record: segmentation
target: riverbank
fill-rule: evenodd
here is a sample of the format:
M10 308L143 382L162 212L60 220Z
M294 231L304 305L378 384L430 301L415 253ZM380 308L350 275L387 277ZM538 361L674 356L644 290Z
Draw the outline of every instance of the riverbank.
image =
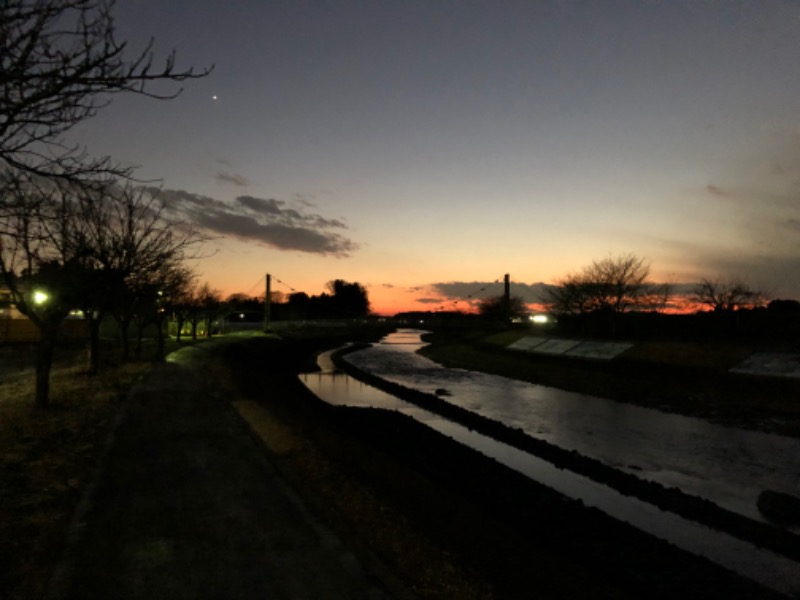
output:
M269 412L274 422L273 431L284 439L271 459L311 503L344 533L367 545L414 593L427 598L515 598L535 596L543 598L673 598L677 596L713 598L768 598L774 595L704 559L697 558L558 494L493 461L397 413L327 406L315 397L295 378L285 377L301 363L291 357L304 355L301 346L254 341L231 348L226 358L234 386ZM261 373L257 382L250 375L255 371Z
M754 345L741 344L687 343L642 343L610 362L521 352L507 349L509 345L527 333L523 331L491 332L467 332L455 330L427 334L423 339L431 344L421 350L421 354L448 367L471 369L525 381L703 419L723 425L800 437L800 379L758 376L729 372L731 368L760 348Z
M296 374L313 370L317 352L341 344L344 337L254 338L227 347L214 368L228 400L245 399L257 402L271 425L267 457L316 512L354 548L380 560L391 573L420 598L482 598L673 598L677 596L713 598L771 598L775 595L706 561L689 555L551 491L506 468L398 414L362 409L333 408L321 402L301 384ZM19 444L11 453L3 446L4 461L0 522L3 541L0 596L12 598L38 598L62 544L65 527L83 490L126 388L136 375L114 381L115 372L109 369L107 379L80 378L74 371L58 376L60 394L67 382L84 383L104 393L94 404L75 386L71 400L59 395L61 406L45 417L31 415L32 428L11 427ZM43 422L65 417L92 425L93 436L41 428Z

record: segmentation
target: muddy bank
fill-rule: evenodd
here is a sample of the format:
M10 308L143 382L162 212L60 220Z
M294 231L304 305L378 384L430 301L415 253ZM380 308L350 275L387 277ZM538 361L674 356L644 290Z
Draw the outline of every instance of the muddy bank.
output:
M294 484L332 522L367 545L419 596L433 598L515 598L535 596L545 598L673 598L677 596L715 598L769 598L775 595L707 561L688 554L550 490L484 456L453 441L398 413L328 406L309 393L296 376L308 362L310 348L290 342L247 341L228 350L225 359L237 389L272 412L302 442L297 449L272 458Z

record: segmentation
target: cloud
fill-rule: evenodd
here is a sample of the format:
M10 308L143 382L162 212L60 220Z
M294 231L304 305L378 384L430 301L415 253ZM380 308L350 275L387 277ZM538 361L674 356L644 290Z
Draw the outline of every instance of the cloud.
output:
M263 199L250 196L240 196L236 198L236 202L253 212L269 218L276 218L284 220L287 224L302 223L320 228L341 228L346 229L346 225L342 221L334 219L325 219L319 215L304 213L297 209L289 208L286 202L273 199Z
M433 292L441 296L437 299L417 299L418 302L465 302L472 303L488 298L504 295L504 285L502 279L491 282L481 282L477 281L465 282L443 282L430 284L427 289L428 292ZM537 283L531 284L516 282L512 280L510 286L511 295L519 297L526 303L538 303L542 301L549 286L544 283Z
M221 171L216 174L215 177L216 180L222 183L228 183L240 187L246 187L250 185L249 179L242 175L238 174Z
M415 298L415 302L423 304L440 304L443 302L443 298L428 297L422 297L418 298Z
M702 277L715 278L741 277L752 285L781 297L800 297L800 210L800 135L791 132L771 131L762 140L757 140L747 153L715 175L714 183L704 186L705 197L719 200L698 205L696 219L703 224L703 230L690 237L679 235L673 240L663 240L660 244L672 263L685 265L684 272L677 274L683 279L698 280Z
M343 235L329 231L333 229L348 229L341 220L324 218L320 215L293 208L283 201L246 196L239 196L231 203L182 190L159 190L150 188L151 193L156 193L164 200L170 217L176 220L189 222L214 235L230 236L241 240L259 243L281 250L346 257L359 248L358 244Z
M734 196L730 192L716 185L708 184L706 187L706 191L712 195L723 198L728 198Z

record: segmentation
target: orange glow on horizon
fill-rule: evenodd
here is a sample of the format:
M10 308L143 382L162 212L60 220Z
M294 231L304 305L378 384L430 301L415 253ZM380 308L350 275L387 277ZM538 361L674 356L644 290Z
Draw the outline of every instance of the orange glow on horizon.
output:
M439 312L461 312L467 314L473 314L478 312L479 299L469 298L456 299L445 297L431 289L420 287L410 287L374 285L366 287L373 315L388 317L401 313L412 312L434 313ZM689 297L676 295L670 298L666 306L656 312L675 315L690 314L707 310L708 307L693 302ZM244 294L250 297L264 297L264 287L258 287L247 294L244 290L228 291L220 291L223 300L234 294ZM548 307L540 302L525 302L526 307L533 313L548 313ZM273 283L272 291L283 293L286 299L293 292ZM326 291L322 288L317 291L305 289L297 289L310 295L317 295Z

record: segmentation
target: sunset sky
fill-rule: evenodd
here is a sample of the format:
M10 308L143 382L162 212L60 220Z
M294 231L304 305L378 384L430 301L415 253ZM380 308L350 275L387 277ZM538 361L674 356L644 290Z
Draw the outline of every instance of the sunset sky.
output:
M800 298L800 3L792 1L725 2L709 1L345 0L119 0L115 12L120 35L136 50L154 37L157 59L175 49L179 67L216 67L206 79L187 82L180 98L169 102L122 96L72 136L95 154L109 154L125 164L139 165L139 178L157 180L173 210L214 237L196 267L201 279L224 293L262 294L265 273L274 275L273 290L319 294L330 279L357 281L366 287L376 312L464 307L463 297L509 274L516 285L551 281L611 254L634 253L649 259L654 280L688 284L704 277L741 277L776 298ZM497 283L483 294L502 293Z

